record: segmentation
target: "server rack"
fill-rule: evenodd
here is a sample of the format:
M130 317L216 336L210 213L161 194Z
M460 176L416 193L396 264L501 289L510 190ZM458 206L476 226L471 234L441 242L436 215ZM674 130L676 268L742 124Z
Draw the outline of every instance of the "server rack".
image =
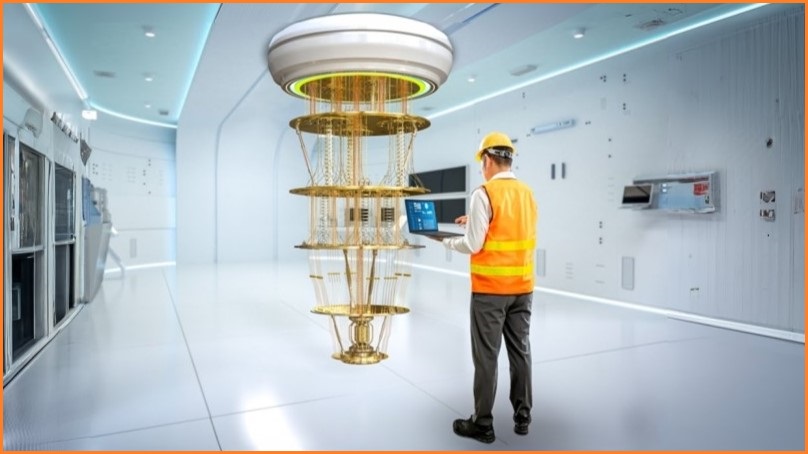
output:
M4 278L4 327L3 376L5 385L63 327L77 314L80 290L78 285L83 273L79 266L81 245L77 224L77 201L80 197L75 167L71 163L74 152L78 156L78 147L63 141L57 153L51 147L54 142L50 137L30 138L26 131L19 130L16 136L3 130L3 173L4 243L3 248Z
M31 354L37 343L45 338L48 332L47 319L47 253L45 245L45 237L47 213L45 209L48 163L44 155L12 136L4 134L4 169L6 221L6 245L4 257L6 290L4 294L5 327L4 378L22 358Z

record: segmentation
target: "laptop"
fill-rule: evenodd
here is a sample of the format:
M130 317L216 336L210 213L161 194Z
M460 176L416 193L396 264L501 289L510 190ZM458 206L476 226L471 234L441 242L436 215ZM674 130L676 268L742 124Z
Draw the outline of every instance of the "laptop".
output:
M405 203L409 232L415 234L436 238L442 238L460 236L464 235L461 233L447 232L438 230L438 221L434 201L428 200L415 200L405 199Z

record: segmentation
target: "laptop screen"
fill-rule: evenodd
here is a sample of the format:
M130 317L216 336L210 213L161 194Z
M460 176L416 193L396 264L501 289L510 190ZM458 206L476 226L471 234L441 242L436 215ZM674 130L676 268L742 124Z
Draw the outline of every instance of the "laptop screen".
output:
M405 199L405 203L409 230L411 232L425 232L438 230L438 224L434 201L426 200L413 200Z

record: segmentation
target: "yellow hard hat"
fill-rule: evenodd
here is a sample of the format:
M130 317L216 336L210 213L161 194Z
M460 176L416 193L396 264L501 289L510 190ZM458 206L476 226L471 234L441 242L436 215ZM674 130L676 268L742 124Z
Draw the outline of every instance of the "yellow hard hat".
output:
M482 139L479 149L476 153L476 160L481 162L483 153L486 152L493 155L508 158L512 158L516 154L516 150L513 145L511 139L506 134L499 132L491 132Z

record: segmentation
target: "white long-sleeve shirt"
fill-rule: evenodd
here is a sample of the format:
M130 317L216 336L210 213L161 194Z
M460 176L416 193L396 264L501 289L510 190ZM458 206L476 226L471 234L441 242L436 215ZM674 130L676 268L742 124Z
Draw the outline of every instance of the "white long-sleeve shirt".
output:
M467 254L473 254L479 252L483 247L491 219L493 215L490 201L486 192L481 186L472 192L466 227L465 235L456 237L446 238L442 240L443 245L448 249ZM491 179L516 179L515 174L511 171L506 171L495 174Z

